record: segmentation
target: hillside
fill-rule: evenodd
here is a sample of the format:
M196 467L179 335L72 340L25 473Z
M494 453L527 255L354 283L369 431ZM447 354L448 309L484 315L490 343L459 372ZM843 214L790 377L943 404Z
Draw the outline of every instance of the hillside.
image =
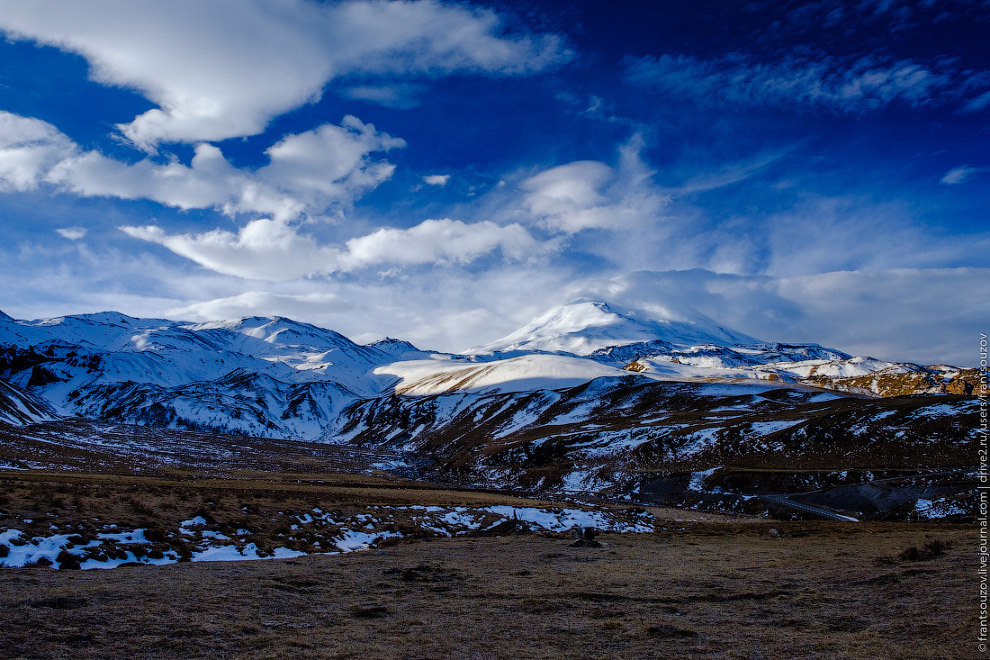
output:
M599 301L578 300L551 310L504 339L460 355L423 351L403 340L389 339L362 346L333 331L279 317L254 317L205 323L188 323L159 319L138 319L112 312L22 322L0 315L0 377L41 403L70 414L116 422L266 437L340 441L339 429L353 427L351 409L367 408L395 396L406 397L409 408L419 406L418 397L457 392L511 394L518 397L570 388L604 377L624 377L633 382L720 382L731 388L748 381L801 390L805 386L870 396L971 392L976 370L894 363L851 355L814 344L762 342L697 314L625 309Z

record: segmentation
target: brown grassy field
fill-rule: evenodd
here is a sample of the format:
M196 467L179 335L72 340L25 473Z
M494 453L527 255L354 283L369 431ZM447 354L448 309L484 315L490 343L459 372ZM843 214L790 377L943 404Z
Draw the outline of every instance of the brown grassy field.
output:
M254 562L207 563L78 572L41 568L0 570L0 651L5 658L607 658L892 659L976 657L972 644L976 616L971 529L937 525L747 522L680 522L657 534L605 535L603 548L578 548L559 535L528 535L401 542L386 546L385 554L370 552ZM913 547L922 548L934 538L950 546L943 555L914 561L899 556Z

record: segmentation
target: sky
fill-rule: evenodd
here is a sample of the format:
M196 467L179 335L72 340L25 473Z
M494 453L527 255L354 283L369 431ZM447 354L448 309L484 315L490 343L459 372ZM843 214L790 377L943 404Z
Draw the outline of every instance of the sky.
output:
M750 2L503 2L252 0L86 0L0 0L0 309L19 319L111 310L143 317L197 320L279 315L335 329L361 343L392 335L431 349L457 351L504 336L553 306L583 296L651 310L673 319L696 312L762 340L815 342L857 354L927 363L977 364L981 331L990 333L990 49L990 3L986 0L754 0Z

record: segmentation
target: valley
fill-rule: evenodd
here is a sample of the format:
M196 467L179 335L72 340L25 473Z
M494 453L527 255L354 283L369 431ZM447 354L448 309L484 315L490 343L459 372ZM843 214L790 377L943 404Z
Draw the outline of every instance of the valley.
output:
M331 331L281 318L252 318L201 324L132 318L112 313L27 322L0 317L0 594L13 622L2 633L3 647L25 657L154 657L162 643L193 657L209 646L218 657L367 657L388 649L389 657L566 657L566 648L619 650L630 657L875 658L965 657L943 642L970 623L962 585L968 568L968 526L977 517L975 452L979 426L976 369L889 363L812 345L762 342L704 319L659 320L596 302L578 302L550 312L501 342L456 354L423 351L396 338L361 346ZM115 620L116 635L90 632L95 619ZM221 620L209 614L220 593L230 614ZM155 601L138 591L153 580Z

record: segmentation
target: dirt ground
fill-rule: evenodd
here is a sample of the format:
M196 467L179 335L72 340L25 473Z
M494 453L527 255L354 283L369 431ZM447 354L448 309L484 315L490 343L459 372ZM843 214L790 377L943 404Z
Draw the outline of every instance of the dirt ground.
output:
M572 547L567 538L537 535L404 541L378 551L251 562L197 563L87 571L56 571L46 568L0 570L0 656L7 658L234 658L545 659L555 658L938 659L976 657L975 533L972 528L934 524L773 522L681 522L655 534L603 535L604 548Z

